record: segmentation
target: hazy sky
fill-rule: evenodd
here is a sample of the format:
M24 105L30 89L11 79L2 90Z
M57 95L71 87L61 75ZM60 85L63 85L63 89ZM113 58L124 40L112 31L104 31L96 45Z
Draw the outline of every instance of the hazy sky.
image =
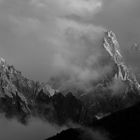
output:
M87 55L91 53L91 46L96 44L96 40L100 39L102 32L106 29L111 29L116 33L121 46L121 49L125 57L129 64L133 65L138 72L140 69L139 59L140 57L140 52L128 52L128 48L135 42L140 42L140 0L0 0L0 56L5 58L9 63L14 65L17 69L21 71L27 76L33 79L45 81L55 70L57 65L57 68L66 67L75 71L76 72L81 71L83 78L85 78L83 75L91 74L91 72L86 70L82 71L81 68L82 67L80 62L85 60L84 58L87 58ZM95 61L98 53L95 53L94 59L90 58L87 59L86 64L92 65L88 63ZM72 64L70 62L77 60ZM68 59L72 59L69 63ZM76 63L79 63L77 68ZM93 53L96 51L95 49Z

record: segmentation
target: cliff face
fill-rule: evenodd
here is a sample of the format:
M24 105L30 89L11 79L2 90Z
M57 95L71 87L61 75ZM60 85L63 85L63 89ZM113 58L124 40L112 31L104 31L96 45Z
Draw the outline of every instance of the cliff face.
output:
M19 121L24 121L23 116L27 117L26 116L30 113L30 110L28 106L28 102L24 95L18 89L12 80L14 76L12 75L17 74L17 75L19 74L18 71L15 70L14 67L7 65L4 59L2 57L0 60L0 107L0 112L5 113L6 116L9 117L16 117L21 120Z
M1 90L1 95L5 95L5 94L11 97L12 97L12 94L17 95L15 94L19 94L23 100L28 100L34 96L38 96L37 95L42 89L44 92L44 93L50 96L53 96L55 92L55 90L50 87L52 86L47 85L47 84L34 81L27 78L23 76L21 72L15 69L14 66L9 66L3 58L1 58L0 63L0 73L1 87L3 90L3 92ZM2 93L4 92L4 94ZM26 102L27 104L27 101Z
M130 71L127 67L124 62L123 57L121 54L120 50L120 46L117 40L116 35L111 31L109 31L105 33L104 42L103 41L103 46L109 54L113 60L117 67L116 69L117 69L116 73L115 74L115 78L119 78L120 79L126 83L127 83L129 87L131 90L135 89L140 90L140 85L136 79L135 75L131 72Z

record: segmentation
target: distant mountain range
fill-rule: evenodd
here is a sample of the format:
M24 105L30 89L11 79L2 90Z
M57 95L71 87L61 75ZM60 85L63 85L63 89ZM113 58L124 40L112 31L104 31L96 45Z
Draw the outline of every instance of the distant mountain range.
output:
M102 79L96 83L93 93L87 93L77 96L74 95L73 92L81 92L74 89L69 91L65 91L65 94L61 91L52 88L54 84L59 81L49 81L50 84L43 83L34 81L24 77L20 71L16 70L14 66L9 66L3 58L0 59L0 112L5 114L5 116L10 118L15 117L19 119L22 123L26 123L29 117L33 116L41 118L60 125L66 124L67 122L72 121L82 125L89 125L93 123L93 122L121 109L132 105L140 100L140 93L139 95L140 86L135 76L127 67L124 62L121 54L119 48L119 44L114 33L111 31L107 31L109 32L105 32L105 37L104 35L102 46L107 53L109 59L113 65L112 72ZM125 86L122 94L118 94L114 95L112 93L113 91L109 88L114 79L120 79Z

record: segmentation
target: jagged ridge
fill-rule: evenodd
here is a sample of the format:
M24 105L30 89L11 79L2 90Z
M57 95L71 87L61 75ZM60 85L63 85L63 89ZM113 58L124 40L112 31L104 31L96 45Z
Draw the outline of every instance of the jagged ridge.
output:
M116 77L114 78L119 78L123 81L127 82L131 88L131 89L136 88L138 90L140 90L140 85L136 79L135 75L129 70L125 64L122 56L120 52L120 46L117 40L116 35L111 31L109 31L105 33L105 35L103 45L106 50L110 55L117 66L118 70L116 74Z
M74 120L79 122L83 124L91 123L95 119L102 118L104 115L120 109L125 107L129 104L131 104L140 99L139 94L138 96L134 89L139 90L140 86L135 77L129 70L125 64L122 56L120 52L119 44L114 33L111 31L105 33L104 39L103 46L108 53L114 64L115 62L115 71L112 78L119 78L127 84L130 88L129 95L124 98L121 96L116 97L112 97L110 90L107 89L108 87L101 83L97 83L97 85L103 85L101 86L97 86L96 90L91 93L93 95L95 94L96 96L92 96L85 94L78 99L70 93L65 95L50 87L51 85L34 81L26 78L18 71L12 66L9 66L3 58L0 59L0 105L2 106L3 112L9 111L9 106L11 106L11 112L15 112L16 109L16 115L21 112L21 115L38 115L47 119L52 119L59 122L64 122L68 119ZM134 98L130 100L131 96ZM109 78L110 82L112 82ZM131 94L131 90L133 91ZM62 117L59 116L64 116Z

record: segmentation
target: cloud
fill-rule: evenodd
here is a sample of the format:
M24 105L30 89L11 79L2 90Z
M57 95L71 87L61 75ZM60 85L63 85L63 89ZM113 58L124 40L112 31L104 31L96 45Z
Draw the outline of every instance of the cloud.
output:
M33 0L27 1L15 0L11 0L13 1L6 0L1 7L3 7L1 16L4 17L3 23L0 28L5 27L8 31L3 38L1 45L5 46L1 49L11 54L7 56L15 63L17 63L21 70L26 72L27 71L29 75L45 81L49 78L55 75L58 75L63 73L69 77L68 81L66 81L67 85L73 82L73 86L83 87L85 84L86 86L93 81L99 79L111 70L110 63L105 64L105 60L107 62L106 54L102 47L102 39L105 29L104 27L95 25L92 21L98 12L101 12L103 5L103 1L99 0ZM8 24L6 27L6 21Z
M32 0L31 3L39 7L49 8L47 7L51 6L51 8L57 8L55 9L56 10L52 9L54 14L61 15L65 15L74 14L79 16L83 16L82 17L88 14L94 14L101 9L102 5L102 1L98 0L87 0L89 1L85 0L56 0L58 1L52 0Z
M89 79L98 78L101 72L100 68L97 64L98 59L103 55L102 51L100 49L100 40L102 37L104 29L104 25L111 28L116 32L121 32L128 29L126 26L126 22L122 23L121 21L124 21L124 18L120 20L119 16L124 15L127 8L133 8L134 2L127 0L120 1L120 0L76 0L24 0L26 1L18 0L6 0L1 2L0 7L0 21L1 19L0 28L1 29L0 36L0 55L7 59L10 64L14 64L16 68L22 71L27 75L34 79L46 81L48 78L57 73L57 71L61 70L73 73L79 79L87 81ZM119 40L123 45L122 41L125 37L120 33L119 34ZM104 69L110 69L107 65ZM120 14L117 13L121 10ZM138 4L138 0L136 0ZM127 15L125 19L127 19Z
M15 119L13 119L9 120L5 118L1 115L0 118L0 128L1 132L0 139L7 140L11 139L18 140L30 140L34 139L35 140L45 139L53 136L54 135L55 135L61 131L66 129L66 127L61 127L54 125L53 125L46 121L46 122L43 121L39 119L35 118L31 118L29 123L27 124L29 125L24 125L19 122Z
M94 14L102 7L102 3L100 1L94 0L87 0L89 1L83 0L59 0L60 2L60 6L61 8L64 7L67 9L68 9L67 12L73 14L75 14L81 16L85 15L84 16L88 14Z
M103 56L102 51L103 51L100 46L99 43L103 37L103 33L105 30L103 27L94 25L93 23L87 22L89 23L84 23L80 21L76 20L73 17L69 18L68 16L72 15L78 16L82 19L86 19L88 18L84 16L88 12L93 15L101 8L99 6L98 8L99 1L92 1L92 4L91 3L91 1L86 1L82 0L78 1L60 0L57 2L59 3L53 2L55 1L45 1L46 5L51 3L55 7L59 8L53 13L53 15L55 19L55 27L54 27L56 32L50 37L48 41L49 41L52 47L54 52L52 60L52 66L55 71L53 76L58 74L58 75L62 74L62 80L63 78L63 74L61 73L64 73L69 76L69 77L68 81L65 81L68 85L72 83L78 85L88 83L89 81L96 80L100 77L106 72L101 71L100 69L100 65L98 65L98 59L99 59ZM92 10L91 9L90 5L92 5L93 3ZM55 13L56 11L57 11L56 16ZM78 7L78 3L79 1L79 5ZM59 6L57 7L56 4ZM78 84L75 83L77 82Z
M58 67L58 70L61 69L69 71L73 71L74 73L79 75L79 78L84 79L86 80L86 76L87 76L91 77L90 72L95 73L95 75L93 77L95 76L96 78L96 71L93 70L95 69L90 70L89 68L93 66L93 65L97 63L98 57L101 57L100 46L98 46L99 37L101 40L102 34L102 32L105 30L101 27L99 27L92 25L85 25L77 23L77 22L65 20L65 21L60 20L60 24L61 28L60 35L61 33L61 40L60 38L56 38L59 40L55 41L53 40L51 41L56 43L56 49L57 49L54 60L54 66Z

